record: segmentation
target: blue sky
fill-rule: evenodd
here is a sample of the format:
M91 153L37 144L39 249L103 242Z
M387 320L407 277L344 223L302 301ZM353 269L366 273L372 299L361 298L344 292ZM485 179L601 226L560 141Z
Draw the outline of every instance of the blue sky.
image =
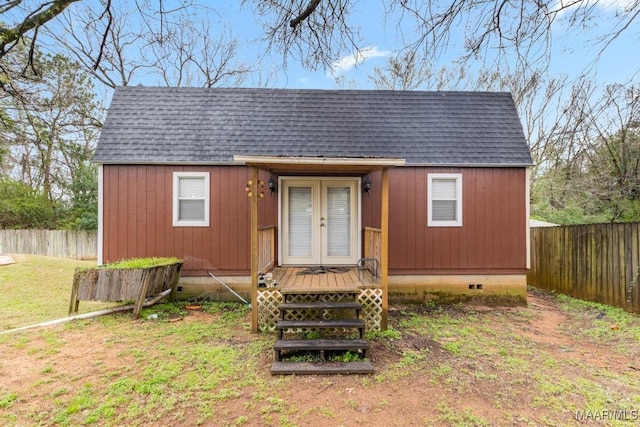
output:
M216 0L209 2L201 0L200 4L210 4L211 19L219 30L228 26L239 41L239 60L258 69L260 76L254 76L245 82L245 86L261 86L268 76L269 87L336 89L335 77L341 77L348 87L363 89L373 88L373 84L369 78L374 67L383 67L390 56L401 48L396 21L392 16L385 24L384 4L394 2L379 0L350 0L354 7L349 23L359 28L363 49L357 62L354 52L345 51L335 63L333 74L325 70L313 71L303 69L295 59L288 58L286 69L281 69L282 57L276 54L257 63L265 49L265 43L259 40L262 34L251 9L253 2L247 2L242 8L240 0ZM552 27L553 43L548 77L564 73L574 78L585 71L594 71L600 84L623 83L640 78L640 18L606 49L597 62L592 62L603 45L598 43L598 39L604 32L611 31L617 21L616 15L639 0L600 0L595 8L598 12L597 19L591 20L585 29L567 31L568 12L561 14ZM451 32L447 49L439 56L433 65L434 69L454 67L454 60L462 54L463 39L462 34L468 22L462 22L456 30ZM79 8L88 5L98 6L98 0L85 0L71 5L70 8ZM141 83L151 85L159 83L141 76L134 84ZM173 0L164 0L163 4L166 10L172 7ZM157 1L153 0L148 3L152 11L158 7ZM405 26L400 30L411 36L411 29ZM481 67L479 62L471 65L472 71ZM196 15L204 12L207 8L196 8ZM591 6L592 0L585 0L584 4ZM560 3L572 0L552 0ZM125 5L127 0L119 0Z
M552 29L554 39L549 74L565 73L573 77L594 67L598 81L604 84L617 82L621 84L639 76L640 64L640 22L629 28L603 52L598 61L594 63L594 59L602 46L597 39L617 22L616 15L623 8L633 3L633 0L605 0L598 3L599 15L597 22L591 22L587 30L567 32L566 20L568 13L561 14ZM357 88L366 89L374 87L368 76L372 73L373 67L382 67L392 53L401 47L393 24L384 24L384 14L381 1L359 1L350 20L361 29L360 34L367 48L356 66L353 52L345 52L341 60L336 62L334 75L323 71L311 71L303 69L295 60L288 60L287 69L279 72L279 78L272 82L271 86L294 88L336 88L334 76L341 76ZM228 21L236 34L243 38L241 42L244 59L258 57L261 49L260 43L255 41L260 37L260 29L256 25L252 13L249 9L240 10L237 1L219 1L214 6L223 20ZM449 46L434 65L435 68L452 65L452 61L462 53L462 36L452 33ZM264 67L278 67L281 63L281 57L275 56Z
M312 71L305 69L294 59L288 58L286 69L280 69L282 65L282 56L275 54L265 60L262 65L264 70L278 69L277 73L278 79L271 79L270 86L292 88L313 88L326 89L335 88L335 77L344 75L346 78L355 80L364 87L372 87L367 82L367 73L371 72L374 66L380 67L384 65L397 44L393 31L385 30L382 19L384 18L381 8L381 2L371 1L365 5L364 2L356 2L355 12L352 16L352 22L360 28L360 34L365 43L364 56L360 56L356 67L356 52L344 52L344 56L336 63L336 69L334 74L324 70ZM239 37L240 44L241 58L250 63L253 59L261 56L267 44L259 40L264 36L248 4L242 9L237 0L217 0L212 7L220 16L220 20L227 23L232 28L235 35ZM374 7L380 10L366 12L361 8L365 7L370 8Z

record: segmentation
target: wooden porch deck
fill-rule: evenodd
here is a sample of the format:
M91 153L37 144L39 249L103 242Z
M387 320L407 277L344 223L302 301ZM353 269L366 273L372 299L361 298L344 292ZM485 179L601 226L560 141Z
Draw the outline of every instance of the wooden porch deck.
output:
M277 283L276 288L280 289L283 294L290 293L323 293L338 292L342 291L347 292L355 292L360 289L371 288L376 288L380 286L371 273L365 269L360 270L355 266L349 266L347 267L339 267L336 269L347 270L343 272L326 271L318 274L304 274L303 272L309 268L314 269L316 267L276 267L271 271L273 278Z

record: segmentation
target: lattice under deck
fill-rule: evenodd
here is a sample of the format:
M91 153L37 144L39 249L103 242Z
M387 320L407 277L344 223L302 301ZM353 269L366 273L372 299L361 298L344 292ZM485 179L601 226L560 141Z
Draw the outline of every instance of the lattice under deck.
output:
M279 289L259 289L257 297L258 309L258 324L260 331L265 332L275 331L276 322L279 318L278 305L284 302L284 298ZM366 322L366 331L380 331L382 316L382 289L378 288L359 289L356 295L356 300L362 304L361 318ZM304 294L288 294L285 302L292 303L315 302L336 302L353 300L353 293L338 293ZM311 320L311 313L306 310L295 311L291 310L286 313L286 320ZM329 318L329 313L325 312L321 315L326 319Z

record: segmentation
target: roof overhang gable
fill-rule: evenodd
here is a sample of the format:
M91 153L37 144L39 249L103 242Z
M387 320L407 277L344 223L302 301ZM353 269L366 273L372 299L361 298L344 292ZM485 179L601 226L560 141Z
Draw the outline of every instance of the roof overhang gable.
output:
M379 170L398 166L402 166L406 164L406 160L401 158L369 158L337 157L311 157L281 156L264 156L234 155L234 163L249 165L278 174L291 173L343 173L364 174Z

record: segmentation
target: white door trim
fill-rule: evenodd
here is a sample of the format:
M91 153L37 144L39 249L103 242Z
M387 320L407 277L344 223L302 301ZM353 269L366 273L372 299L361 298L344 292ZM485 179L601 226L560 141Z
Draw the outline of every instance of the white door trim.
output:
M317 198L313 220L314 234L320 236L320 218L324 210L320 205L320 194L323 188L323 182L331 186L331 181L340 182L350 185L354 192L355 213L353 223L356 229L351 232L353 253L352 257L341 259L335 259L333 263L328 265L354 265L361 256L361 179L357 177L331 177L317 176L311 177L287 176L278 178L278 265L317 265L321 262L320 253L315 254L320 251L320 243L314 246L314 255L306 260L302 258L291 260L285 255L289 245L286 239L287 226L286 222L287 214L284 210L287 201L289 184L315 185L317 189L313 197Z

